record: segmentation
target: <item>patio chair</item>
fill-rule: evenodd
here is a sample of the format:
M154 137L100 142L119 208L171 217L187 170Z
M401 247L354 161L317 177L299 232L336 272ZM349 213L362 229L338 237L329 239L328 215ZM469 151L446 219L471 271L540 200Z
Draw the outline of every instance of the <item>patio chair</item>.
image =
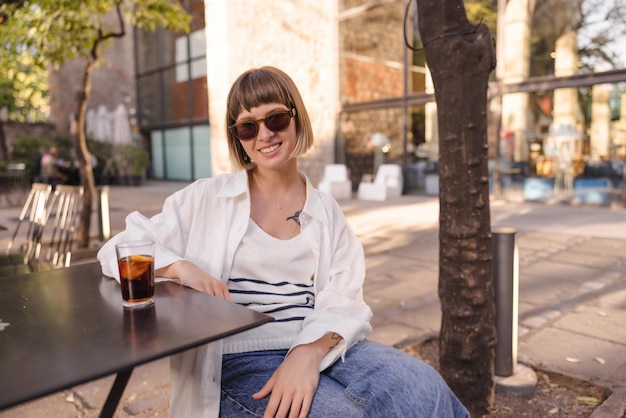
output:
M26 174L26 165L23 163L12 163L7 165L6 169L0 172L0 194L4 199L9 207L14 207L23 204L28 189L29 183Z
M403 178L401 166L397 164L381 164L378 168L376 175L373 182L362 181L359 185L357 197L362 200L370 200L383 201L391 197L398 197L402 194Z
M50 240L46 245L47 251L42 263L51 268L65 267L70 266L73 241L79 220L82 207L82 202L84 190L83 186L57 185L49 200L48 208L53 213L52 232Z
M68 266L70 265L73 241L82 206L83 186L76 186L58 185L53 192L50 184L34 183L18 220L18 224L8 245L6 254L0 262L0 276L16 275Z
M43 231L47 223L49 217L48 204L48 199L52 192L52 186L47 184L39 183L33 183L22 210L18 218L18 222L10 240L7 245L6 253L0 259L0 265L3 271L1 275L18 274L31 271L29 266L33 260L37 260L40 254Z
M318 189L330 194L338 200L350 199L352 195L352 183L348 176L347 167L343 164L329 164L325 166L322 180L318 183Z

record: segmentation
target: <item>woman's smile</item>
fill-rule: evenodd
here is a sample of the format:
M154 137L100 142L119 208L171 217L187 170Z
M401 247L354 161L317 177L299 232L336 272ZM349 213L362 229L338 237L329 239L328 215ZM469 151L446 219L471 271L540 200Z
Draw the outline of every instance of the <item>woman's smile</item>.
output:
M271 145L267 147L263 148L258 151L262 153L263 154L268 154L278 149L283 144L280 142Z

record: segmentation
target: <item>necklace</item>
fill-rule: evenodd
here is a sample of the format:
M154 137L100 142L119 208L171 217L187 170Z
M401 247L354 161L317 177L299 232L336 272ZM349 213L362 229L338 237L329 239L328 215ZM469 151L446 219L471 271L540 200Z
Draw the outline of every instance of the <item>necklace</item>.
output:
M293 196L290 197L282 202L278 202L277 205L277 210L282 210L282 205L292 200Z
M302 212L305 201L306 195L306 188L304 183L299 179L299 186L298 191L290 196L286 199L280 202L275 203L277 211L282 211L284 205L293 200L295 197L300 196L300 200L299 209L294 212L291 216L286 217L285 221L289 222L291 220L295 222L299 227L301 224L300 219L300 215ZM260 189L256 183L254 176L251 176L250 181L250 186L251 188ZM265 204L270 203L268 198Z
M286 220L287 222L291 220L292 220L299 226L301 225L300 220L300 215L303 209L299 209L301 210L296 210L293 215L287 217ZM298 207L302 207L304 206L304 202L305 196L304 189L301 189L298 194L301 198L301 203ZM280 211L280 207L279 205L279 209Z
M300 195L300 193L301 189L299 189L297 193L293 194L290 196L285 200L281 202L277 202L276 207L278 211L281 211L283 209L283 205L284 205L289 202L296 196Z
M293 215L286 218L287 221L292 220L298 225L301 225L299 217L302 211L303 210L297 210Z

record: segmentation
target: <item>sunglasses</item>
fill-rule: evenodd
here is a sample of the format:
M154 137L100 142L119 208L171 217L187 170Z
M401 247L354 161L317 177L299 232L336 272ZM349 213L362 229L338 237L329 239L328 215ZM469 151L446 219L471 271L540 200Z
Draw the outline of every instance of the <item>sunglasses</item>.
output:
M264 121L265 127L273 132L278 132L286 129L289 125L292 117L296 116L296 109L292 108L291 110L282 110L271 113L262 118L255 121L243 121L232 125L228 127L229 132L241 141L246 141L254 139L257 136L258 132L259 123Z

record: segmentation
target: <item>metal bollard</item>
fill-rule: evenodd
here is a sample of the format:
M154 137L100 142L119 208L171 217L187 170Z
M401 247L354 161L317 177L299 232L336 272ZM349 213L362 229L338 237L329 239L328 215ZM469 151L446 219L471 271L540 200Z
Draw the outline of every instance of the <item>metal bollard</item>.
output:
M111 234L110 215L109 196L110 186L103 186L97 188L98 200L98 209L99 231L99 241L105 241L109 239Z
M495 300L495 321L497 337L497 342L495 350L495 376L510 377L514 372L514 368L517 361L518 335L518 309L519 287L519 256L516 241L516 230L512 228L500 228L492 231L493 261L493 280Z

